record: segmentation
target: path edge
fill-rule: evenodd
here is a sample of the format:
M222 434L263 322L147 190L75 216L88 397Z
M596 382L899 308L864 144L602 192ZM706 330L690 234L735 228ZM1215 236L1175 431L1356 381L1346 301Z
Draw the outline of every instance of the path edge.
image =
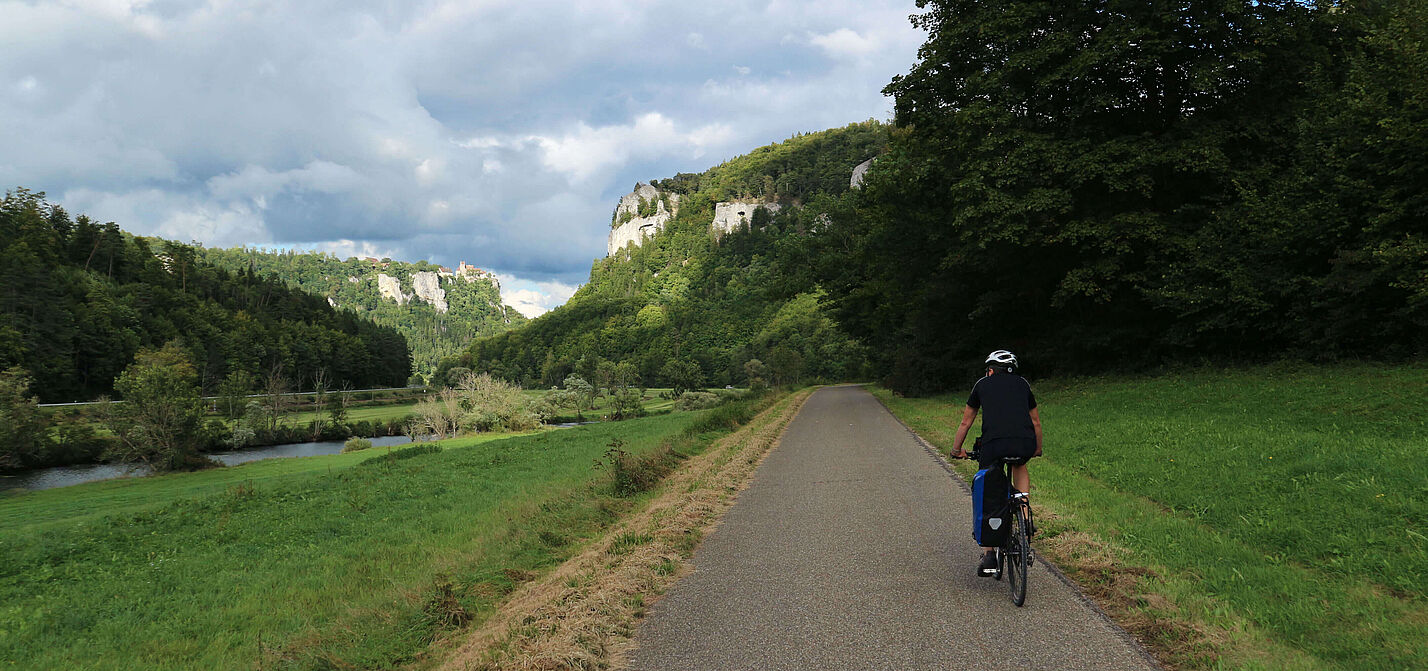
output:
M1155 668L1163 669L1167 668L1151 654L1148 647L1118 623L1092 598L1084 591L1080 585L1070 578L1053 562L1040 553L1036 553L1036 558L1057 578L1072 590L1076 597L1093 611L1142 657ZM885 404L883 399L868 391L865 384L864 389L924 450L936 463L944 469L963 492L971 496L971 487L945 456L932 444L915 431Z

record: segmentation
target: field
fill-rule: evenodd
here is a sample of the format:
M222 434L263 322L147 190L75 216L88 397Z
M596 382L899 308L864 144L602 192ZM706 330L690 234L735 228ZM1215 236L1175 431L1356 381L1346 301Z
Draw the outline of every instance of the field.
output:
M439 443L444 451L399 460L381 459L383 448L352 454L257 463L218 471L93 484L0 498L0 665L22 668L384 668L413 661L441 633L481 620L515 586L563 560L640 500L613 496L602 485L605 471L594 466L612 444L639 455L697 424L703 413L672 414L498 439L456 439Z
M1330 367L1282 366L1250 371L1196 371L1153 378L1034 381L1046 434L1046 457L1032 462L1033 494L1042 532L1037 544L1172 665L1189 668L1299 668L1368 669L1428 667L1428 606L1428 452L1428 365L1398 366L1347 365ZM966 392L928 399L903 399L878 389L885 404L944 452L950 449Z

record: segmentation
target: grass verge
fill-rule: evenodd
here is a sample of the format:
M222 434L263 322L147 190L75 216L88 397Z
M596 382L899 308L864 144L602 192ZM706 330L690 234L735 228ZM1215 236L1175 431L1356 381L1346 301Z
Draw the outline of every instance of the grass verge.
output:
M1419 364L1387 369L1362 364L1325 367L1287 365L1254 371L1201 371L1141 379L1049 381L1036 385L1046 436L1046 457L1032 462L1034 500L1042 533L1037 546L1171 668L1306 669L1428 668L1428 610L1424 604L1428 567L1424 522L1428 514L1428 425L1428 367ZM951 446L966 394L911 400L874 390L895 414L945 453Z
M710 436L704 426L725 409L571 428L485 442L475 439L444 441L439 452L421 446L387 456L369 451L325 457L264 462L215 471L85 485L0 499L0 664L21 668L153 669L390 668L422 661L430 645L484 621L513 591L577 553L643 500L610 494L606 474L591 467L617 441L629 455L648 455L689 437Z
M417 668L468 669L582 669L618 667L638 621L650 603L674 583L686 568L696 546L722 515L811 392L807 390L785 397L753 416L756 406L735 403L712 411L670 446L677 452L702 443L738 424L745 425L682 464L645 498L643 506L551 573L520 589L494 616L465 636L452 638L445 651Z

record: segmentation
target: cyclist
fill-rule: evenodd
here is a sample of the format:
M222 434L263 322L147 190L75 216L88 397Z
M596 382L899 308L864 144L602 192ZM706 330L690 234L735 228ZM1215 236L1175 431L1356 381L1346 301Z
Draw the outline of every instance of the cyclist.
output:
M1006 350L997 350L988 355L985 361L985 376L975 384L968 399L954 442L954 457L966 458L963 443L979 411L983 410L981 443L978 449L979 463L982 468L996 464L1004 457L1017 457L1011 468L1013 484L1018 492L1029 493L1029 475L1026 460L1042 454L1042 430L1034 394L1025 378L1015 374L1018 364L1017 356ZM997 566L995 548L983 548L985 552L979 567L979 575L995 575Z

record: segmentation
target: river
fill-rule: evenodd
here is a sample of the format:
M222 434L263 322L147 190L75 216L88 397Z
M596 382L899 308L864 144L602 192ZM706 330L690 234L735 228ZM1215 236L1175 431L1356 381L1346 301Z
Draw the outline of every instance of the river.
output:
M114 478L143 476L150 473L149 468L117 464L91 464L83 465L51 467L22 472L12 476L0 476L0 490L43 490ZM340 453L345 441L321 441L270 446L207 454L227 467L265 459L330 455ZM384 436L370 439L374 447L394 446L409 443L410 439L405 436Z

